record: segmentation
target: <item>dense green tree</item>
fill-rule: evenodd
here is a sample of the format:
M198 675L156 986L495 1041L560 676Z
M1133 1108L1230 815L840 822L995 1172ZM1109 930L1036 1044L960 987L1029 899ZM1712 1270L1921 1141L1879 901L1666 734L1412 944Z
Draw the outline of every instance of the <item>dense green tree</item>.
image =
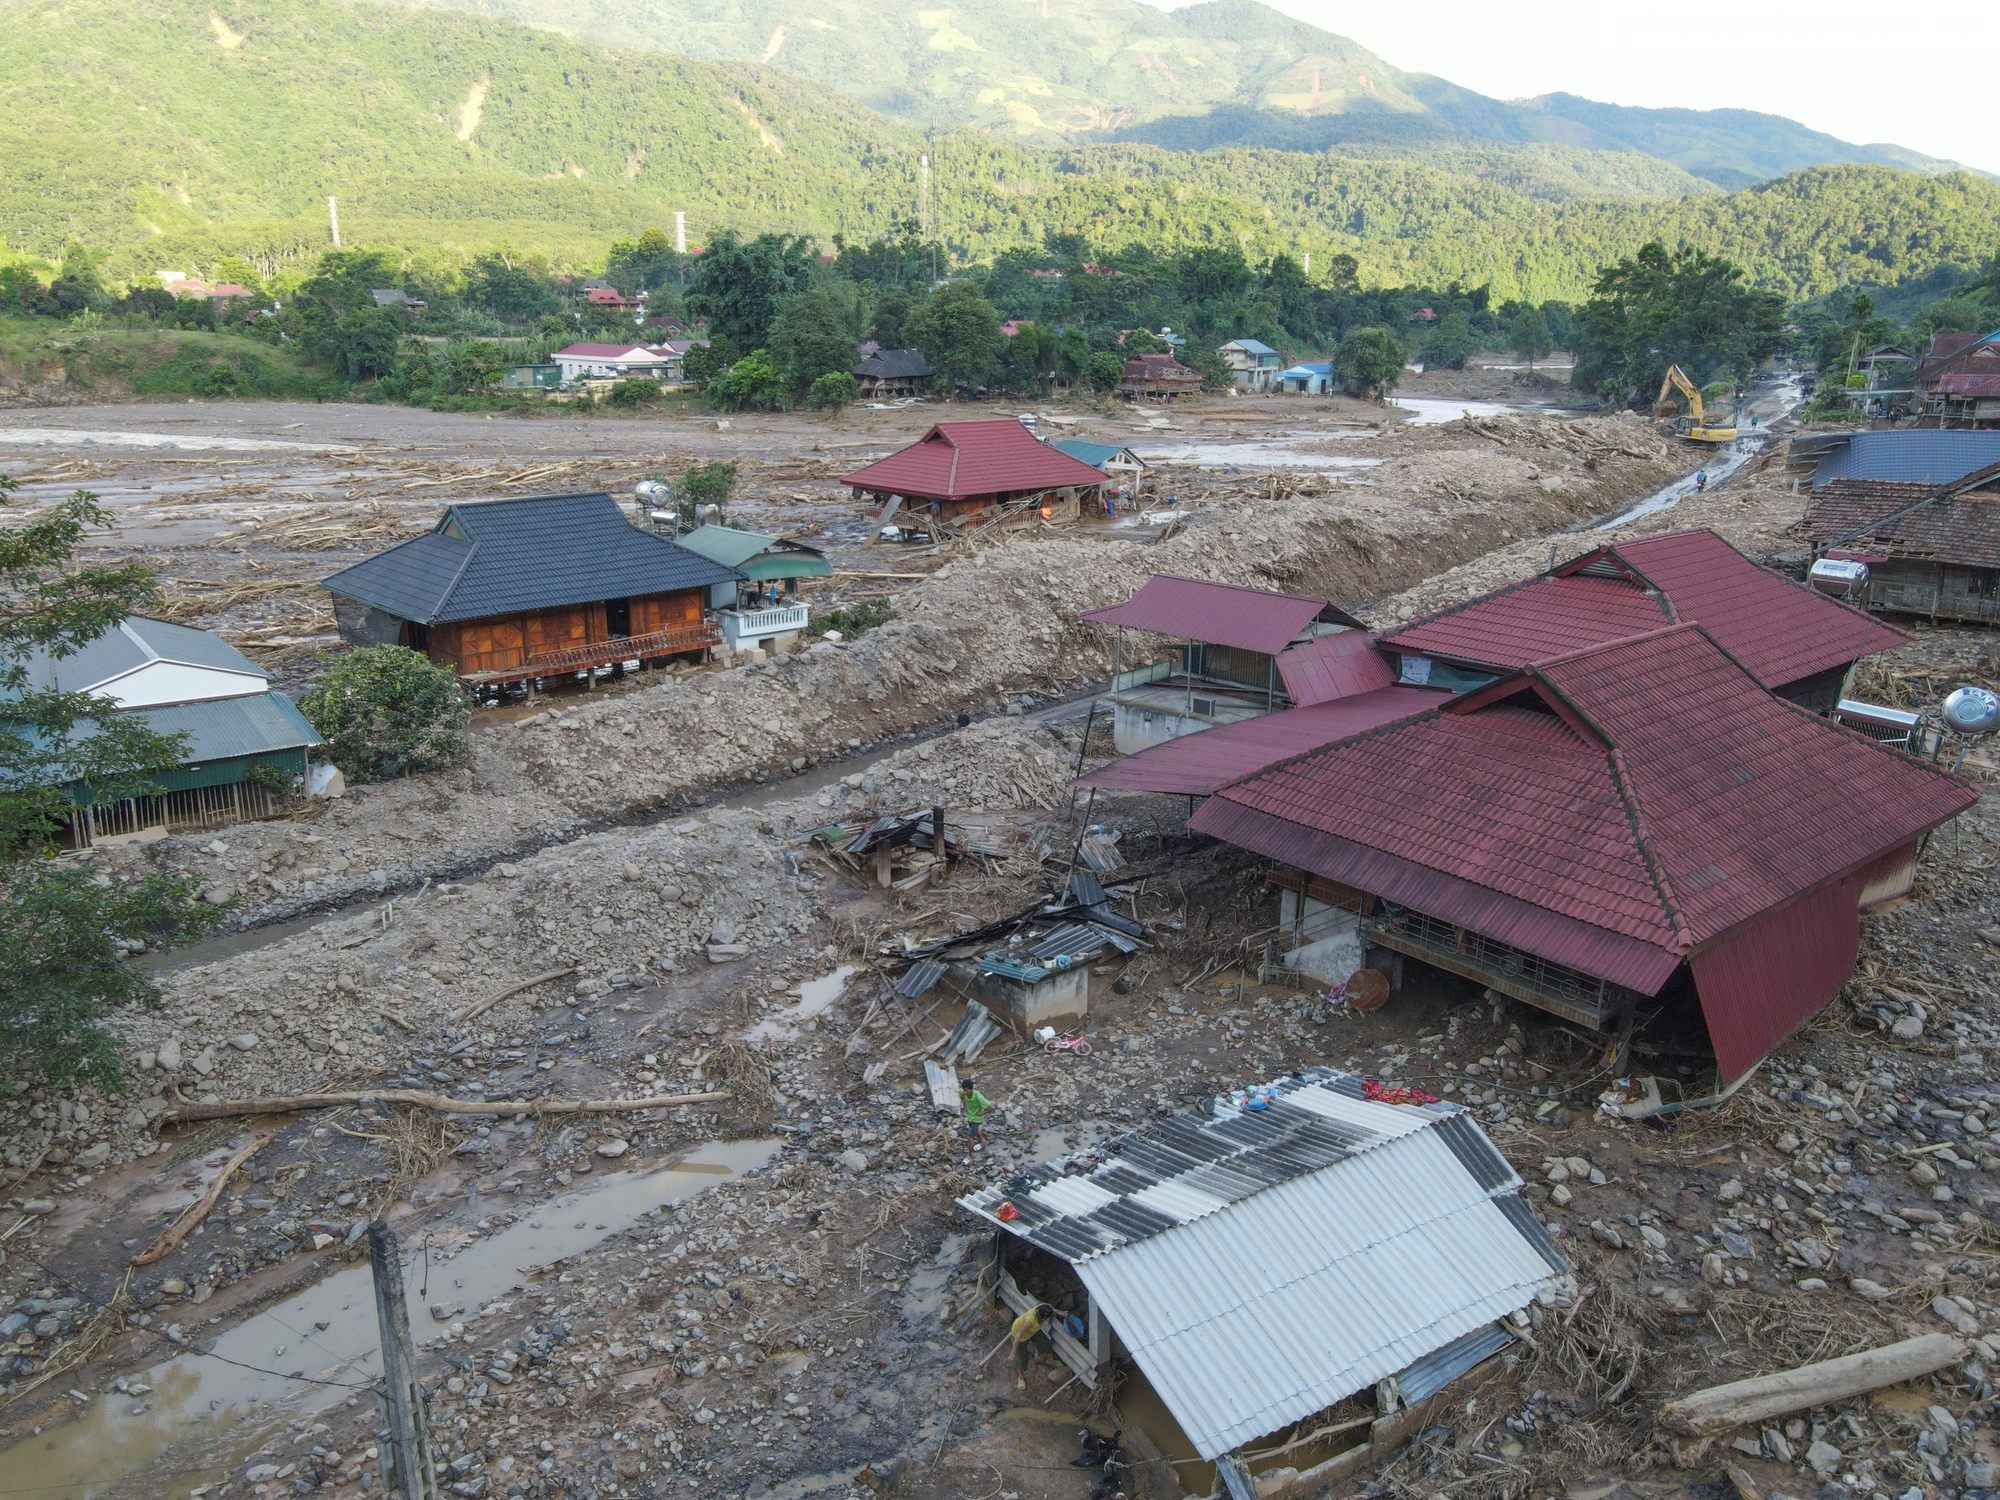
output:
M686 379L700 386L706 386L726 373L740 357L740 352L733 342L725 337L713 337L705 343L697 343L687 351L683 359L683 373Z
M1091 387L1101 394L1107 394L1118 389L1124 377L1124 360L1117 355L1106 351L1098 351L1087 354L1082 373Z
M330 327L348 313L375 307L371 289L397 287L396 269L381 251L336 249L323 253L311 275L299 286L293 300L302 311L309 311Z
M1222 390L1233 386L1234 371L1228 362L1217 350L1204 348L1184 356L1182 362L1203 375L1205 389Z
M468 752L469 705L453 671L401 646L384 645L356 649L332 661L312 690L299 699L299 708L327 742L329 756L354 780L376 780L406 777L459 762Z
M59 309L67 314L88 310L101 310L113 300L102 284L97 267L98 257L80 242L72 242L65 250L60 272L50 283L49 292Z
M1426 332L1421 345L1421 354L1428 368L1463 369L1469 356L1478 348L1478 337L1470 316L1464 312L1452 312L1442 317Z
M2000 324L2000 317L1991 305L1976 297L1956 294L1932 302L1923 307L1912 321L1912 328L1923 334L1940 333L1987 333Z
M852 372L858 360L858 341L847 312L827 290L810 289L787 298L770 327L769 352L794 392L804 391L823 375Z
M96 873L86 861L52 858L51 839L72 808L68 785L86 786L102 801L155 791L154 775L179 763L182 745L104 699L56 690L36 664L72 653L157 597L156 580L142 565L83 565L77 554L85 534L116 523L91 494L80 491L0 532L0 741L0 1073L58 1085L90 1080L114 1089L120 1085L119 1042L111 1023L116 1011L158 998L144 971L126 961L128 943L165 944L210 926L213 914L187 882L165 874L112 877ZM0 502L18 486L0 475Z
M1540 307L1527 306L1513 318L1508 328L1508 337L1512 350L1532 369L1537 362L1551 353L1551 340L1547 320Z
M785 407L793 388L768 351L759 348L739 360L724 374L710 381L707 392L712 400L727 409L737 410L750 409L776 410Z
M784 300L805 290L813 281L818 266L811 238L764 234L746 242L727 231L709 245L696 264L684 299L688 309L708 319L711 337L725 337L739 348L756 349L763 347Z
M974 283L957 281L939 289L908 316L905 336L924 354L938 380L955 392L960 385L974 392L996 382L1003 372L1005 336L1001 333L999 314Z
M370 306L344 313L321 340L321 348L337 374L346 379L359 382L388 376L397 369L399 349L404 335L405 319L397 312Z
M1391 330L1382 326L1352 329L1344 336L1334 359L1334 375L1351 395L1380 398L1395 388L1403 372L1405 356L1402 344Z
M454 391L466 394L478 394L484 392L498 379L508 363L508 356L499 345L485 340L469 340L451 346L448 351L449 363L448 376Z
M905 323L910 313L917 304L917 299L904 289L896 288L884 292L875 302L869 338L885 349L899 349L908 347L905 334Z
M522 256L505 247L474 258L464 273L467 300L509 324L527 324L559 307L554 277L544 257L537 255Z
M642 291L650 293L658 291L680 276L682 258L673 250L673 242L663 230L653 227L645 230L634 241L620 241L612 243L607 258L606 279L622 293L632 296Z
M1678 364L1696 384L1741 379L1783 344L1786 307L1782 297L1747 286L1741 267L1692 247L1671 252L1655 241L1603 270L1578 318L1578 360L1572 381L1617 405L1650 403L1669 364Z

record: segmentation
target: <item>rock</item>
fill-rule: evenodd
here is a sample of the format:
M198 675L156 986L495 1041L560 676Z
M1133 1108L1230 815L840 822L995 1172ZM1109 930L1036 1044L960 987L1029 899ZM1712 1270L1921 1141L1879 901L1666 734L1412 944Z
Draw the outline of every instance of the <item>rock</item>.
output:
M1649 1247L1656 1251L1665 1251L1668 1242L1665 1235L1655 1227L1647 1225L1641 1227L1640 1232L1642 1238Z
M245 1470L244 1477L246 1482L253 1484L267 1483L276 1478L279 1472L279 1466L271 1463L253 1464Z
M622 876L628 882L637 882L643 879L643 873L640 867L635 863L627 862L622 867Z
M30 1199L20 1204L20 1210L23 1214L32 1215L43 1215L53 1213L56 1205L53 1199Z
M183 1059L181 1044L177 1038L170 1038L158 1048L156 1059L158 1067L164 1072L177 1072L181 1068Z
M202 899L208 904L219 907L227 904L236 894L234 888L226 885L216 885L206 888L202 893Z
M1807 1277L1800 1280L1796 1283L1798 1290L1811 1292L1827 1289L1828 1284L1825 1279L1818 1277Z
M596 1154L601 1157L615 1159L623 1156L629 1149L629 1143L623 1139L613 1138L600 1143L596 1148Z
M842 1151L837 1159L841 1166L850 1172L861 1172L869 1167L869 1159L862 1151L851 1147Z
M1913 1015L1899 1016L1892 1024L1891 1029L1892 1034L1899 1039L1913 1041L1921 1038L1924 1033L1924 1022L1921 1017Z
M1805 1454L1806 1461L1818 1474L1825 1475L1832 1473L1842 1463L1843 1455L1840 1449L1821 1439L1816 1439L1808 1447Z
M725 917L717 917L712 924L709 940L712 945L727 946L737 944L738 928L734 922Z
M1960 1434L1960 1424L1954 1415L1946 1408L1935 1404L1928 1408L1927 1415L1931 1424L1948 1442L1957 1440Z
M1740 1179L1732 1178L1725 1182L1717 1192L1717 1201L1728 1202L1740 1200L1744 1194L1744 1184Z
M1964 1467L1964 1482L1969 1488L1984 1489L2000 1487L2000 1465L1968 1458Z
M1797 1153L1801 1146L1800 1136L1793 1132L1788 1130L1781 1133L1775 1144L1779 1150L1787 1154Z
M1932 1298L1931 1309L1934 1314L1965 1337L1977 1337L1981 1331L1978 1322L1955 1302L1943 1295Z
M13 1340L23 1331L30 1327L31 1321L27 1315L15 1311L0 1320L0 1339Z
M214 1049L210 1046L190 1060L189 1066L200 1076L207 1077L215 1071Z
M1571 1177L1588 1180L1591 1176L1592 1170L1591 1163L1585 1158L1578 1156L1573 1156L1565 1159L1564 1163Z
M253 1032L243 1032L231 1035L228 1039L228 1045L241 1052L247 1052L254 1049L260 1044L261 1038Z
M1777 1462L1789 1464L1793 1461L1793 1451L1789 1443L1781 1432L1772 1428L1764 1428L1760 1434L1765 1453Z
M1746 1259L1750 1253L1750 1246L1746 1236L1726 1231L1717 1235L1717 1241L1725 1255L1732 1259Z
M187 1289L187 1283L179 1277L165 1279L159 1285L158 1289L163 1295L176 1296L184 1294Z
M1702 1258L1701 1273L1703 1280L1712 1284L1721 1284L1724 1278L1725 1268L1722 1256L1714 1252L1710 1252Z
M1552 1184L1561 1184L1567 1182L1570 1176L1566 1163L1558 1161L1547 1169L1545 1176L1547 1181Z
M1880 1302L1890 1300L1895 1294L1891 1289L1869 1278L1857 1277L1850 1281L1850 1287L1859 1297L1872 1302Z
M111 1148L109 1142L101 1142L77 1154L73 1159L72 1165L81 1168L94 1168L102 1165L108 1160Z
M1911 1168L1909 1174L1912 1180L1923 1186L1931 1186L1940 1182L1939 1174L1933 1164L1928 1161L1921 1161Z
M1568 1186L1560 1183L1551 1189L1550 1199L1551 1203L1559 1207L1567 1206L1574 1200L1574 1194Z
M1591 1222L1590 1231L1593 1237L1614 1250L1621 1250L1626 1247L1624 1240L1618 1230L1600 1220Z
M323 1250L334 1243L334 1239L332 1235L322 1232L315 1232L311 1238L311 1246L315 1251Z

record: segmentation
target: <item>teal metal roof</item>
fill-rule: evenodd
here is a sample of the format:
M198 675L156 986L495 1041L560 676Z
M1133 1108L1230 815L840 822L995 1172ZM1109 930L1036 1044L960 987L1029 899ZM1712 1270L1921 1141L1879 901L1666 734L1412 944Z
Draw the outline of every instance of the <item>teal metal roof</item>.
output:
M704 525L678 539L681 547L757 581L830 575L834 571L821 552L804 544L780 537L717 525Z
M1122 457L1135 464L1144 465L1131 450L1123 445L1096 443L1078 439L1063 439L1052 445L1067 455L1100 470L1104 470L1111 459Z
M133 715L161 734L186 734L184 764L197 765L206 762L267 755L324 745L324 740L284 694L274 691L262 694L137 711Z

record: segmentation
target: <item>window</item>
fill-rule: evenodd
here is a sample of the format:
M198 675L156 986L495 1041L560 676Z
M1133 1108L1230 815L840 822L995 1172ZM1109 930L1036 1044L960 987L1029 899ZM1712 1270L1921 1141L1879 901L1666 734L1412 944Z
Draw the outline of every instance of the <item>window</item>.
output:
M607 636L613 640L631 636L631 607L629 598L607 601L605 606Z

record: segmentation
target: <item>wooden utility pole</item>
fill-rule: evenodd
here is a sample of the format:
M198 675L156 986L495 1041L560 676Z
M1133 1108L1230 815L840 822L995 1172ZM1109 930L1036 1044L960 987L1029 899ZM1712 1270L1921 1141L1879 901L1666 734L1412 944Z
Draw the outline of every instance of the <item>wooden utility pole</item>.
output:
M367 1230L379 1326L383 1375L378 1390L384 1429L378 1440L384 1494L394 1500L438 1500L438 1487L431 1453L422 1391L418 1383L398 1243L395 1234L381 1219L370 1223Z

